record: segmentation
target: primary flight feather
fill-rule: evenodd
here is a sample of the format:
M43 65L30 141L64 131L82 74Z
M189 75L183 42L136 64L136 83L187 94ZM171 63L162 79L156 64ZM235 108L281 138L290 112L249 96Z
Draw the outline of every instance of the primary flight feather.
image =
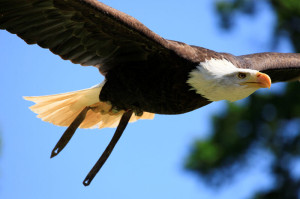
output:
M98 85L88 89L55 95L24 98L37 103L29 108L43 120L61 126L69 126L52 151L51 157L55 156L64 148L75 132L77 128L94 128L117 127L116 132L107 148L84 181L84 185L89 185L108 157L125 129L128 122L133 122L139 119L153 119L154 114L179 114L188 112L204 106L214 101L224 100L235 101L245 98L260 88L269 88L272 82L279 82L300 80L300 53L262 53L240 56L236 56L226 53L220 53L207 49L171 40L164 39L150 30L136 19L95 0L0 0L0 28L16 34L30 44L35 44L48 49L62 58L84 66L95 66L106 79Z

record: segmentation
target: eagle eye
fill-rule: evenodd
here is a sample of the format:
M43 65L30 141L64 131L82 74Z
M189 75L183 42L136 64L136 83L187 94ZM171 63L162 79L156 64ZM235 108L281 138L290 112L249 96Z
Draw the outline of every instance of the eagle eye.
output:
M247 74L245 73L239 72L237 75L239 79L243 79L246 78Z

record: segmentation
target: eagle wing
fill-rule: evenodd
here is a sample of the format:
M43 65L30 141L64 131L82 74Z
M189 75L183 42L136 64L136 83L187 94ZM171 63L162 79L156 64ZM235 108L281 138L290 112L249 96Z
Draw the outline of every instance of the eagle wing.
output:
M128 15L95 0L0 0L0 29L5 29L10 32L16 34L23 39L29 44L37 44L42 47L50 49L53 53L58 55L63 59L72 61L73 63L80 64L84 66L93 66L98 67L101 73L105 75L109 70L126 62L134 62L145 61L150 56L163 58L172 57L172 62L183 60L191 55L195 53L193 48L186 44L167 40L154 33L136 19ZM170 56L171 54L176 56Z
M238 61L237 65L242 68L247 68L257 70L262 72L268 74L273 82L278 82L295 81L300 80L300 53L255 53L257 54L252 54L240 56L237 56L236 59Z

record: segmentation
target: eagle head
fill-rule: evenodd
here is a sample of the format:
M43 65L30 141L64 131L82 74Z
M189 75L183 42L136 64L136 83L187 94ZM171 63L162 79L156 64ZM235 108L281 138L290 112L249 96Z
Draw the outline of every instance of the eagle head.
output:
M195 90L199 94L211 101L227 100L232 101L236 101L245 98L260 88L270 88L271 84L271 80L269 76L256 70L238 68L231 63L227 60L223 59L210 59L200 63L196 68L189 73L189 77L187 82L191 87L191 89Z

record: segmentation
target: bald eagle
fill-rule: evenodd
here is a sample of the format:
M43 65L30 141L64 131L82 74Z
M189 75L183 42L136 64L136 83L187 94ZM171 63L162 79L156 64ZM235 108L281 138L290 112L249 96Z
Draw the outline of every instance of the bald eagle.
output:
M95 0L0 0L0 28L16 34L28 44L36 44L58 55L63 59L84 66L94 66L105 76L105 80L96 86L83 90L53 95L23 98L37 103L29 108L43 120L59 126L69 126L52 151L51 157L56 156L67 144L78 128L97 128L118 127L111 141L84 181L84 185L88 186L107 159L121 136L128 123L143 119L153 119L154 114L180 114L195 110L216 101L223 100L235 101L245 98L260 88L270 88L271 82L300 81L300 53L261 53L238 56L226 53L221 53L200 47L162 38L150 30L136 19Z

